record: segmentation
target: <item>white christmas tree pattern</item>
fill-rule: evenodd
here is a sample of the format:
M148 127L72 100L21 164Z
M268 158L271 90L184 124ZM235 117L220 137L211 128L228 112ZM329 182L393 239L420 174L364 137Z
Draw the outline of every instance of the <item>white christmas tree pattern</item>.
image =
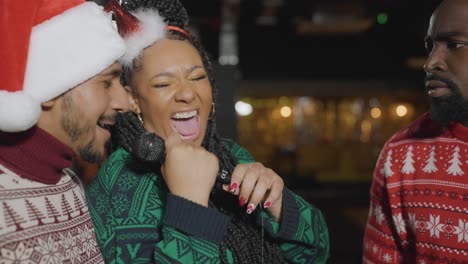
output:
M424 172L429 173L433 173L437 171L438 169L435 164L435 163L437 160L435 158L435 146L432 146L431 150L430 155L426 162L427 162L424 168L423 169Z
M386 177L389 177L393 175L394 174L392 170L391 171L392 161L392 150L390 150L387 155L386 161L380 172L382 172L380 173Z
M464 173L461 168L460 165L462 164L460 160L460 155L459 153L460 149L457 145L457 147L455 147L452 157L452 159L448 162L451 164L447 170L447 173L452 175L455 176L459 176L464 175Z
M406 157L404 161L404 165L402 168L401 172L405 174L415 173L415 169L413 165L414 162L413 157L413 147L411 146L408 147L408 153L407 151Z

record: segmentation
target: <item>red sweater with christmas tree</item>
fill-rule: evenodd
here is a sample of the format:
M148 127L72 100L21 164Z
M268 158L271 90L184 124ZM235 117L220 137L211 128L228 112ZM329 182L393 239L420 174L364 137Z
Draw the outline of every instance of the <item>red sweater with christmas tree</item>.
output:
M425 114L406 129L399 132L388 141L381 153L374 172L374 177L371 189L371 201L369 215L365 233L363 263L416 263L420 264L433 263L468 263L468 128L460 124L454 124L447 128L440 127L431 120L429 114Z
M84 192L79 181L72 171L67 169L72 165L72 151L43 130L36 127L26 132L12 134L0 132L0 263L103 263L103 259L97 246L92 223L85 198Z

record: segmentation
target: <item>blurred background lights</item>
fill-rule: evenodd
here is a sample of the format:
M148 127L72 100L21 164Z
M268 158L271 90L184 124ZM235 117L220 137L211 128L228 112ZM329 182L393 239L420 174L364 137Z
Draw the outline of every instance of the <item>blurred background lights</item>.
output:
M380 118L382 113L380 109L381 108L375 107L371 109L371 114L372 118L376 119Z
M369 104L372 108L375 107L380 107L381 105L380 101L376 98L372 98L369 100Z
M247 116L251 114L253 110L252 104L251 106L250 104L240 101L238 101L235 105L235 109L238 115L243 116Z
M403 117L407 115L408 111L407 107L403 105L399 105L399 107L398 105L396 109L396 113L399 117Z
M381 25L383 25L387 24L388 20L388 15L385 13L379 13L377 16L377 23Z
M288 106L283 106L280 111L281 116L285 118L289 117L290 115L291 117L292 112L291 108Z
M285 105L289 104L289 98L285 96L281 96L279 99L279 104L281 105Z

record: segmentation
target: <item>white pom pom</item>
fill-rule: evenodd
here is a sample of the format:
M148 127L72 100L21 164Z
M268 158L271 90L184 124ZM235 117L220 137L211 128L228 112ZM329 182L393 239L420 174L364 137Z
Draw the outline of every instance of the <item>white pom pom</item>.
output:
M38 121L41 113L41 103L34 100L31 96L26 93L22 91L18 92L14 92L0 91L0 131L9 132L17 132L24 131L30 128L35 125Z
M119 60L122 65L126 67L131 67L134 59L146 48L150 46L154 43L166 36L166 25L163 18L159 14L156 10L152 9L139 9L132 13L134 15L139 19L140 23L140 30L134 33L130 36L124 38L126 47L126 51L124 55Z

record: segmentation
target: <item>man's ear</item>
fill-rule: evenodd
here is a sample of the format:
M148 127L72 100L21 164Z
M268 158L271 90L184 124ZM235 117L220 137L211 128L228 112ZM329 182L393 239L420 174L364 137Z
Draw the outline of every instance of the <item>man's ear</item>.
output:
M135 91L129 86L124 86L125 90L126 90L129 97L130 110L135 113L141 113L141 109L140 109L138 101L138 97Z
M45 111L52 109L57 103L57 102L60 97L59 95L58 97L56 97L52 99L45 102L41 103L42 110Z

